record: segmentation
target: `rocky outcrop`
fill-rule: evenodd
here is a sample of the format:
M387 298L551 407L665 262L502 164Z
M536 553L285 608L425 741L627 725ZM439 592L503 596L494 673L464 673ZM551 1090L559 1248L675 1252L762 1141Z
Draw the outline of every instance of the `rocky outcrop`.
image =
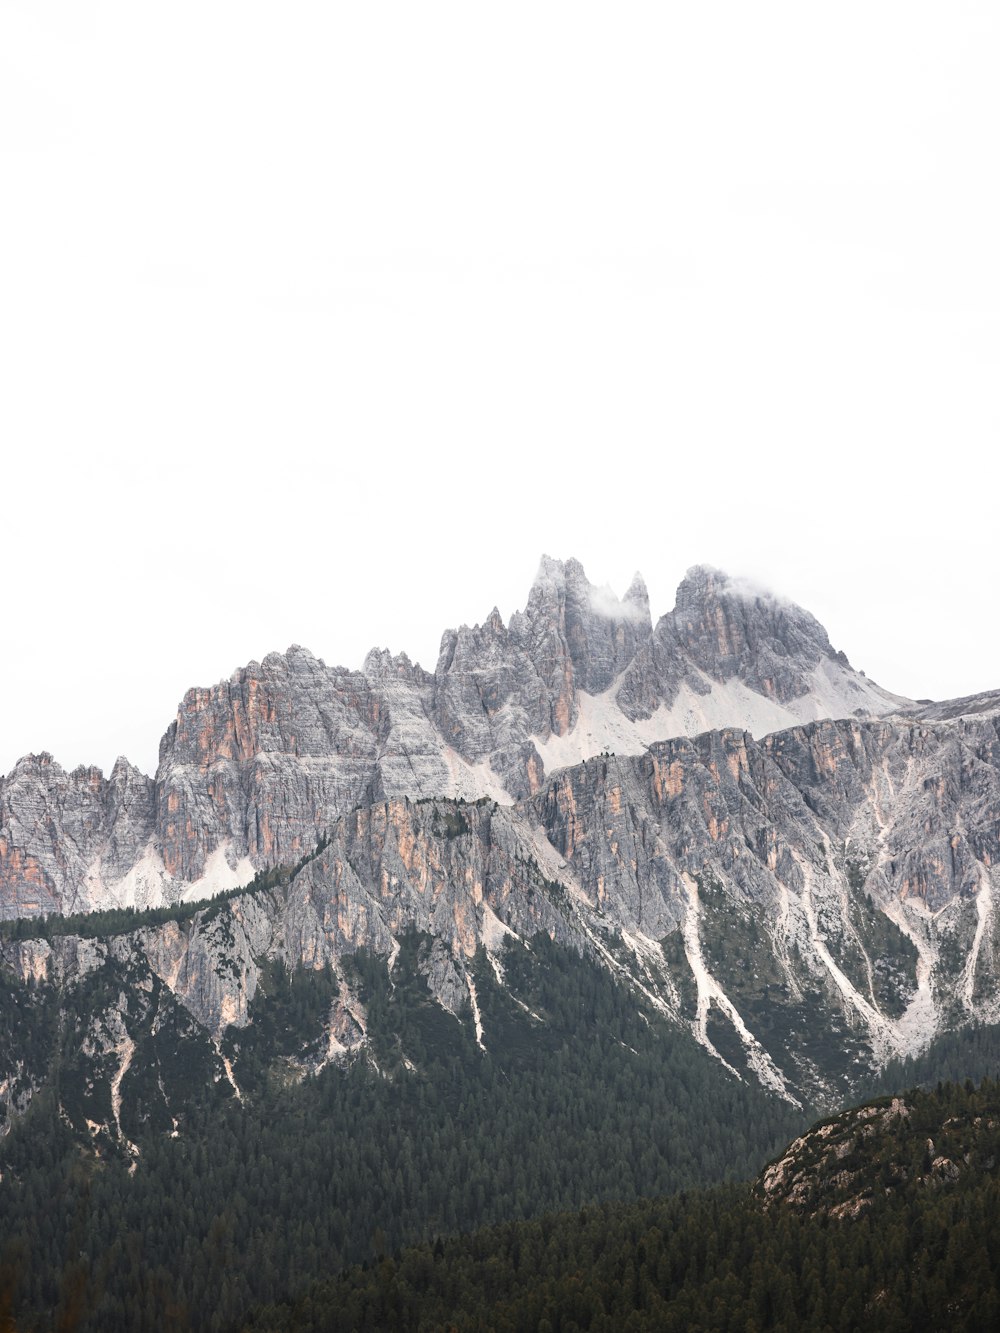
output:
M212 851L228 842L258 865L293 861L315 842L316 832L371 791L382 721L380 703L364 674L327 667L306 650L295 646L284 655L272 654L210 689L189 691L161 745L157 784L157 836L169 876L187 883L198 880Z
M1000 712L1000 691L995 690L944 701L921 700L901 711L905 714L931 721L937 721L966 716L976 716Z
M968 1081L964 1089L939 1083L936 1093L918 1090L853 1108L820 1124L792 1142L782 1156L768 1166L755 1183L754 1193L764 1208L787 1209L806 1216L849 1220L881 1205L888 1196L915 1198L950 1187L962 1179L967 1188L996 1175L1000 1138L1000 1118L994 1089L985 1084L977 1090Z
M898 1134L912 1118L913 1108L904 1098L894 1097L853 1109L812 1129L809 1133L794 1140L782 1156L766 1168L756 1184L756 1193L766 1206L782 1205L810 1215L824 1214L833 1218L856 1217L873 1203L871 1159L876 1157L879 1141ZM894 1183L905 1181L905 1166L894 1160L889 1171L883 1173L882 1189L885 1194L885 1176Z

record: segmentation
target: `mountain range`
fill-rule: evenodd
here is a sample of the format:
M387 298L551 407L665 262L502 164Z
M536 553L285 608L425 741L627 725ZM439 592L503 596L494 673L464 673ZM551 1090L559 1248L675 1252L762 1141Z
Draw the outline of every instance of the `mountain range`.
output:
M327 665L299 646L252 663L213 687L189 690L161 741L158 770L152 780L120 757L107 778L95 767L64 772L49 754L25 757L0 784L0 913L6 917L192 900L247 881L262 867L295 860L339 817L361 804L397 797L490 798L504 806L535 795L552 773L605 752L642 755L651 743L725 727L761 735L818 718L887 714L910 705L856 673L809 613L706 567L692 569L678 589L675 609L652 625L644 582L638 574L623 598L589 583L579 562L544 558L524 609L505 625L495 608L482 625L445 631L433 675L400 654L371 650L360 672Z
M119 1097L138 1041L158 1022L153 996L165 989L215 1045L222 1076L222 1036L249 1025L261 973L276 959L289 969L331 970L337 989L299 1064L309 1070L366 1048L367 1016L343 961L362 949L382 959L390 974L405 936L424 938L419 964L433 998L490 1044L477 999L477 968L504 984L510 950L528 949L539 932L606 967L643 1004L692 1034L714 1059L793 1105L833 1106L890 1059L922 1051L936 1036L971 1022L1000 1020L996 877L1000 856L1000 695L922 704L890 693L855 670L808 611L705 566L688 571L671 611L652 625L644 582L637 575L623 598L590 584L578 562L543 559L524 611L444 633L434 674L400 656L372 650L360 672L329 667L299 646L250 664L216 686L189 690L163 738L155 778L119 759L109 777L85 767L66 774L48 754L23 758L0 784L0 914L19 923L0 940L0 962L20 985L46 983L68 993L113 960L129 981L86 1019L103 1079ZM125 928L32 929L32 918L123 909L140 912ZM11 1107L24 1104L41 1075L10 1050L0 1086ZM117 1109L94 1121L120 1137Z

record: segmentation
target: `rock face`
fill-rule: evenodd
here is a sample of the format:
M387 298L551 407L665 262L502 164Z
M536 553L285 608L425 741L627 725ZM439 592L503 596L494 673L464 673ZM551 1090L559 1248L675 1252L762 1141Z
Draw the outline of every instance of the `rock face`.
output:
M571 734L579 721L581 694L598 695L608 690L652 632L645 585L638 574L621 602L609 590L592 587L577 560L563 563L544 557L525 610L514 615L506 628L495 609L484 626L445 633L436 673L435 716L443 736L466 759L475 764L486 758L512 794L520 795L537 788L546 769L536 742Z
M514 804L382 796L362 804L333 823L327 843L285 883L235 896L190 917L99 941L11 939L0 946L0 964L22 984L72 987L97 967L116 963L125 979L101 990L168 994L214 1040L252 1021L258 977L269 964L332 970L340 990L318 1044L328 1058L364 1040L365 1016L351 990L345 958L362 948L385 958L390 969L405 933L427 935L425 977L438 1002L463 1019L475 1015L475 976L485 966L502 978L509 949L526 948L539 932L603 962L645 1003L689 1028L710 1054L784 1098L833 1105L891 1057L921 1050L935 1035L972 1020L1000 1022L1000 819L1000 723L995 716L933 722L848 719L813 723L760 739L733 728L654 744L641 756L602 756L554 774L537 793ZM154 1009L136 1020L125 1032L139 1044Z
M111 1110L136 1050L147 1050L166 1022L200 1033L217 1077L233 1078L218 1043L253 1020L255 994L268 967L329 969L336 995L304 1068L364 1043L365 1013L352 991L345 956L365 949L393 964L405 934L421 933L421 967L434 997L490 1044L475 1002L479 968L502 980L507 956L541 932L612 969L642 1002L689 1028L710 1054L786 1099L834 1103L880 1064L970 1020L1000 1022L1000 714L994 694L937 705L898 700L853 671L809 614L701 568L684 579L675 610L651 627L644 585L636 579L623 600L589 585L579 564L544 561L524 612L446 634L433 676L404 656L372 651L359 672L330 668L299 647L252 664L212 688L189 691L163 741L155 781L120 760L107 780L95 769L66 773L46 755L22 760L0 787L0 889L6 917L198 899L249 883L257 869L293 866L228 899L106 938L33 937L23 924L0 940L0 981L82 997L81 1039L94 1060L87 1086L107 1077ZM0 1084L10 1106L20 1109L33 1086L15 1042L0 1058Z
M713 695L717 686L736 680L759 698L790 710L800 720L824 715L811 710L812 704L829 710L830 716L891 712L908 702L883 690L852 671L845 655L834 650L823 627L805 610L706 566L691 569L678 589L674 611L664 616L625 674L616 699L630 718L649 717L657 708L673 706L686 690L697 696Z
M122 900L144 901L128 877L140 863L154 824L156 797L154 782L120 758L107 780L97 768L79 768L68 775L47 753L21 759L11 774L0 783L0 900L4 917L87 910L93 900L103 898L105 880L122 886Z
M392 796L490 798L504 804L537 793L551 772L607 751L640 755L659 740L727 725L759 735L813 718L887 713L907 704L853 672L809 613L704 568L692 569L679 588L676 608L652 627L646 588L638 575L622 599L589 583L579 562L544 558L524 609L505 624L495 610L481 626L446 631L434 675L400 655L372 650L360 672L328 667L300 646L253 663L213 687L189 690L161 743L158 772L152 781L120 760L107 781L96 769L66 773L48 756L25 758L0 785L0 917L200 898L248 881L257 868L296 861L339 816L360 804Z
M538 932L604 961L648 1003L687 1027L718 1060L791 1100L836 1098L873 1068L968 1020L1000 1021L1000 926L996 903L1000 842L1000 710L995 693L936 705L900 700L853 671L809 613L703 568L688 572L671 613L652 627L644 585L637 578L623 599L589 584L578 563L544 560L524 612L445 634L435 674L389 652L370 652L361 671L330 668L301 647L266 657L207 689L190 689L163 740L155 779L119 760L108 779L95 768L66 773L47 755L22 759L0 786L0 899L5 917L195 900L249 883L258 870L297 866L210 908L105 939L8 937L1 960L16 978L71 988L113 964L121 1003L92 1036L111 1062L127 1060L157 1011L148 996L164 996L214 1041L251 1020L260 970L275 964L331 969L341 988L322 1045L330 1053L364 1040L364 1018L342 970L344 957L363 948L392 961L408 931L428 937L421 956L431 993L457 1016L476 1009L475 975L484 958L503 977L505 948L526 948Z

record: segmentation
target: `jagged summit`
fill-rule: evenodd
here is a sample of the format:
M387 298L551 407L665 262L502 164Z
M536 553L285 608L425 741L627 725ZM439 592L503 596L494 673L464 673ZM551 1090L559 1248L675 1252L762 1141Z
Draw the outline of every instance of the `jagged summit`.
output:
M786 702L806 693L811 687L809 675L824 658L833 660L849 670L851 666L844 655L835 652L822 625L806 610L767 591L707 566L692 567L678 588L675 608L666 619L662 632L670 636L696 667L718 682L738 677L764 696Z
M156 779L143 778L127 765L106 781L96 770L70 778L50 760L22 761L0 786L0 912L155 902L230 887L242 869L295 860L338 815L374 797L485 796L507 803L535 794L554 771L601 753L640 754L658 740L732 726L757 736L815 718L888 713L908 704L854 673L809 612L706 565L693 566L679 585L675 607L653 625L645 581L637 573L623 596L590 582L580 561L543 555L525 605L505 623L495 606L482 624L445 631L434 673L387 649L372 649L360 670L328 665L299 644L249 663L213 686L188 690L162 741ZM125 785L131 793L126 802L108 796Z
M581 615L602 617L612 620L625 620L644 624L650 629L648 594L643 576L637 572L623 597L619 598L608 585L598 586L590 583L581 562L574 558L563 561L544 555L531 588L525 615L530 618L543 614L557 614L567 607ZM515 618L521 624L521 613L515 613Z
M433 674L388 650L372 650L360 671L328 666L300 647L269 655L211 687L189 690L164 738L155 780L117 763L110 779L85 768L67 774L48 756L23 760L0 786L0 912L10 917L196 900L247 884L259 868L301 867L287 894L245 894L189 931L169 923L129 945L212 1033L245 1022L263 957L318 969L361 947L389 957L405 931L428 935L427 978L435 997L458 1017L477 1006L473 961L485 947L501 972L504 940L527 940L540 931L618 969L729 1068L792 1101L824 1097L890 1057L918 1050L950 1024L1000 1019L996 977L1000 971L1000 743L992 695L929 719L853 671L809 612L701 565L684 576L674 609L651 624L645 585L636 578L624 598L591 584L579 562L545 559L522 611L446 632ZM64 975L99 958L100 949L13 940L5 964L23 978ZM331 1051L350 1025L329 1031Z
M634 606L645 612L649 616L649 598L647 586L641 572L636 571L629 586L622 599L622 603Z

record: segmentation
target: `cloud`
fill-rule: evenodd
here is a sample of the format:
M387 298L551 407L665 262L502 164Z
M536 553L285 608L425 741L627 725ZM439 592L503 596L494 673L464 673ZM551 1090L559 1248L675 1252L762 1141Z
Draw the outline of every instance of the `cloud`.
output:
M589 590L589 603L591 611L600 616L610 619L639 623L646 623L648 616L646 608L633 602L621 601L608 585L600 587L591 586Z

